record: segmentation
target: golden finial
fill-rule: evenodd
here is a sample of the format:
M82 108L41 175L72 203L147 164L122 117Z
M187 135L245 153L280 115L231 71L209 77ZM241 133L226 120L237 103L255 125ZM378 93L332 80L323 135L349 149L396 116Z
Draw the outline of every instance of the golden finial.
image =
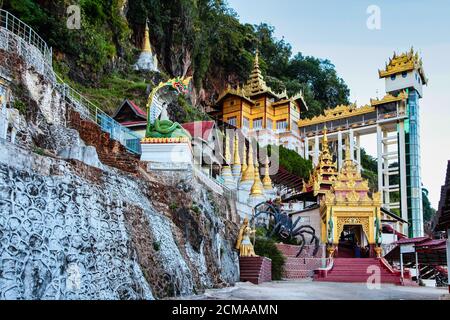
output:
M244 138L243 149L243 154L242 165L241 170L243 174L247 169L248 166L247 165L246 145L245 140Z
M248 155L248 164L247 168L243 174L241 181L252 181L254 180L255 172L253 158L253 153L252 144L250 140L249 144Z
M322 150L323 150L327 149L328 151L328 144L327 129L326 125L325 124L323 131L324 134L323 139L323 145Z
M235 134L234 145L234 159L233 164L235 165L239 165L241 164L240 160L239 151L239 142L238 133L236 130Z
M269 161L268 157L266 157L265 168L265 175L263 179L263 183L264 189L269 190L270 190L273 188L272 185L272 181L270 177L269 170Z
M350 140L348 136L347 135L345 142L346 147L345 156L345 160L346 162L351 161L352 161L351 154L350 144Z
M251 188L250 196L257 196L262 195L264 194L263 189L264 188L260 178L259 166L258 161L255 162L254 175L254 182Z
M148 18L146 21L146 25L145 30L144 39L142 51L145 52L149 52L151 53L152 51L150 43L149 28L148 24L149 24Z

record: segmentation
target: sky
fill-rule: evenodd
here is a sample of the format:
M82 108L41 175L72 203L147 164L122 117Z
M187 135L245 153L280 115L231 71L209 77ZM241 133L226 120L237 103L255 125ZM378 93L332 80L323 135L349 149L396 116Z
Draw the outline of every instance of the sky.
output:
M371 98L383 97L385 93L384 80L378 79L378 69L382 69L394 52L405 52L413 46L423 58L424 69L430 83L424 89L424 98L420 101L422 182L429 191L432 206L437 209L440 196L440 187L444 184L447 162L450 157L450 0L343 0L339 1L333 0L228 0L229 5L234 9L243 23L258 24L263 21L275 27L275 36L279 39L283 38L292 45L293 53L301 52L306 55L329 59L334 64L339 75L348 84L350 91L350 100L360 105L368 104ZM376 155L376 136L368 136L361 139L363 147L372 155ZM374 5L379 8L379 28L368 28L367 23L374 11L367 12L368 8Z

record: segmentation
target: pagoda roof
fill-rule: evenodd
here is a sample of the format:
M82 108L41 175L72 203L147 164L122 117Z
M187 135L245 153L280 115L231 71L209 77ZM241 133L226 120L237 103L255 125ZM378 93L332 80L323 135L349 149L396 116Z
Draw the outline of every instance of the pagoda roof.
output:
M424 84L428 84L428 80L424 72L422 58L420 58L418 52L415 52L413 48L408 52L400 54L394 53L393 57L389 59L389 61L386 65L384 70L379 70L379 74L380 78L384 78L404 72L408 72L410 71L417 70L421 77Z
M381 207L381 194L378 192L370 194L370 190L368 184L368 180L362 178L362 177L355 162L351 159L349 142L347 140L346 147L346 157L343 165L330 191L326 193L325 198L322 204L327 205L359 206L362 207Z
M249 103L253 105L255 104L255 102L251 100L249 96L247 95L246 91L239 87L235 89L233 88L229 85L226 90L222 92L222 93L219 97L216 102L216 104L218 104L229 95L233 95L241 98L245 100Z
M311 173L309 178L308 183L304 184L303 191L304 193L313 192L314 196L316 196L320 194L324 194L329 191L336 180L338 174L336 162L333 161L333 158L329 149L327 134L327 130L328 129L324 128L324 135L322 143L322 149L319 158L318 163Z
M394 102L405 101L408 97L406 91L403 91L396 96L395 96L389 93L380 100L381 99L371 99L371 104L372 106L376 106L380 105Z
M343 119L359 115L375 112L375 106L369 105L358 107L354 103L349 105L339 105L334 108L325 110L324 114L308 119L301 119L298 123L299 127L303 127L335 120Z
M267 86L259 66L259 51L257 51L255 57L253 69L247 82L244 86L244 90L247 96L251 97L263 94L267 94L279 100L282 96L275 93L271 88Z

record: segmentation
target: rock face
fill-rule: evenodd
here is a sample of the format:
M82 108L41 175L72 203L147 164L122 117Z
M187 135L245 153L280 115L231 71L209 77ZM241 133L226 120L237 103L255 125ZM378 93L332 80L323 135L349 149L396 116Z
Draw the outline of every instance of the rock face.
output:
M104 134L97 139L101 144L84 141L83 136L95 140L95 130L83 124L84 132L79 133L76 126L66 127L68 115L74 112L69 105L31 70L13 65L11 86L22 85L21 100L27 102L27 110L15 145L0 138L0 267L0 299L153 299L195 294L209 288L231 285L239 279L238 258L232 247L239 227L229 220L232 215L229 203L195 179L191 172L148 173L145 166L130 155L129 170L121 170L126 152ZM105 158L108 150L118 152L111 158ZM111 163L100 163L107 159Z

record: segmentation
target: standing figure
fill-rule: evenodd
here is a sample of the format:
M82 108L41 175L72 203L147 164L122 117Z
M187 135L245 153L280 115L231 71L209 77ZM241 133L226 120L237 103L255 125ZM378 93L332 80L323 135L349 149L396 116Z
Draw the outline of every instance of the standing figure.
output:
M250 239L250 236L256 232L256 230L252 230L249 225L249 221L247 217L244 220L240 230L238 239L236 245L236 249L239 250L239 253L241 257L256 257L257 255L255 254L253 245Z

